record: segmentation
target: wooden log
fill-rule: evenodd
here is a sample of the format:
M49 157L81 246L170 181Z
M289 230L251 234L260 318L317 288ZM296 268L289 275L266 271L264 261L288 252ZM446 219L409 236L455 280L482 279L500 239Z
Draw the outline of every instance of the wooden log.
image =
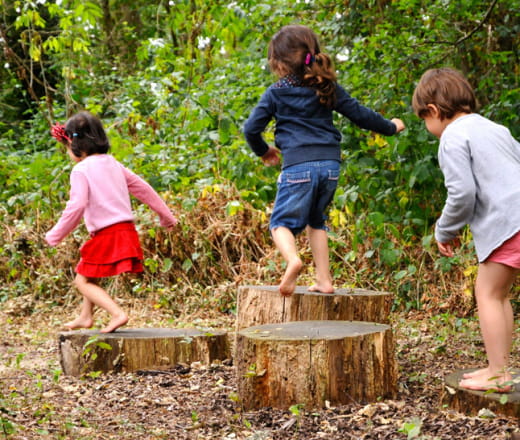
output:
M239 288L237 299L237 330L257 325L295 321L316 320L330 320L363 321L381 323L388 323L393 300L393 296L388 292L384 292L361 289L338 289L332 294L326 294L308 291L306 287L297 287L293 295L289 297L283 297L279 292L277 286L243 286Z
M513 417L520 417L520 384L516 383L511 393L500 393L470 390L460 387L459 383L464 373L473 371L476 369L469 369L465 370L458 370L446 376L444 389L441 398L442 403L459 412L471 416L477 416L481 410L488 410L498 415ZM520 370L516 370L512 373L514 381L520 381Z
M71 331L59 333L60 362L65 375L79 376L91 372L128 372L157 367L173 366L180 363L188 364L197 361L208 364L216 360L225 360L231 357L227 335L225 331L189 329L140 328L136 329L119 329L115 332L106 334L91 330Z
M235 363L237 371L237 386L242 405L247 410L264 407L287 408L295 404L304 404L306 409L323 408L328 400L332 405L373 401L381 397L394 398L397 390L397 365L395 361L393 336L390 327L384 324L350 321L299 321L262 325L240 330L237 334Z

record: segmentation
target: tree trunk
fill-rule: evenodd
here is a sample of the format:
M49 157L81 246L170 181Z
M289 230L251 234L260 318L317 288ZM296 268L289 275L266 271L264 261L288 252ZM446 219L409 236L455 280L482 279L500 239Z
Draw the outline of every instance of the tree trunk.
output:
M196 361L208 364L215 360L225 360L231 357L226 332L210 330L206 331L191 329L173 329L145 328L139 329L118 330L112 333L104 334L97 331L84 331L63 332L59 334L60 360L64 374L78 376L91 372L99 371L104 372L128 372L155 367L173 366L179 363L189 364Z
M287 323L262 325L240 330L237 335L235 357L238 391L241 402L246 410L264 407L288 408L295 404L304 404L306 409L325 407L327 401L334 405L339 404L374 401L379 398L392 398L396 395L397 369L394 354L393 336L389 325L362 322L342 321L300 321Z
M294 321L315 320L325 320L364 321L380 323L388 323L393 297L391 293L359 289L338 289L332 294L326 294L310 292L304 287L298 287L291 297L283 297L276 286L244 286L239 288L237 300L237 330L256 325Z
M445 385L442 397L442 403L447 405L457 411L470 416L477 416L481 410L488 409L497 415L501 415L511 417L520 417L520 384L516 384L511 393L497 393L481 391L477 391L460 388L458 384L464 373L474 371L473 368L468 370L458 370L445 377ZM515 371L513 374L513 380L520 380L520 371Z

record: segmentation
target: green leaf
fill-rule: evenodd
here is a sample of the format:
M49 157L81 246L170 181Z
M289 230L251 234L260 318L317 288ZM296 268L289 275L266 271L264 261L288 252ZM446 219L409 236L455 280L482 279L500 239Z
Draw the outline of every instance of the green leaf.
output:
M163 273L168 272L170 271L173 265L173 261L169 258L165 258L163 261L163 266L161 270Z
M228 216L233 216L244 210L244 208L243 204L239 201L234 200L227 203L226 208L226 212Z
M189 259L185 259L183 262L181 267L184 272L188 272L193 266L193 262Z

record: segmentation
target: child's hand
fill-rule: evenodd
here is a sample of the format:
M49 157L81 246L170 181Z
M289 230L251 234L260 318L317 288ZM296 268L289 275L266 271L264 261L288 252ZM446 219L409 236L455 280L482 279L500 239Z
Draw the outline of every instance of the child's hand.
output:
M401 119L397 118L394 118L390 120L396 125L396 133L398 133L404 130L405 129L405 125L403 121Z
M454 255L454 250L453 252L454 247L458 246L460 242L456 239L455 239L451 241L446 243L442 243L438 241L437 240L437 245L440 252L445 256L449 257L453 257Z
M179 222L177 218L174 218L174 222L171 224L167 226L166 225L166 230L170 232L173 231L173 230L175 227Z
M275 166L279 164L280 162L280 154L279 150L271 146L270 145L268 150L261 158L265 166Z

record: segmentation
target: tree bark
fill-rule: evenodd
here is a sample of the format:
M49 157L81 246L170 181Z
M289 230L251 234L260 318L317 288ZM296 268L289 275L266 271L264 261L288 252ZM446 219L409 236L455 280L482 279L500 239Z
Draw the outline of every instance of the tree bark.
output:
M155 367L173 366L180 363L189 364L196 361L209 365L212 361L229 359L231 356L226 332L210 330L206 331L193 329L173 329L145 328L139 329L118 330L112 333L105 334L90 330L63 332L59 334L60 359L63 371L65 375L79 376L92 372L128 372Z
M256 325L294 321L315 320L325 320L364 321L380 323L388 323L393 297L389 292L383 292L361 289L338 289L332 294L326 294L310 292L304 287L298 287L291 297L283 297L276 286L243 286L239 288L237 300L237 330Z
M327 401L332 405L373 401L379 398L391 398L395 396L397 387L397 369L395 360L393 335L388 325L362 322L342 321L300 321L286 323L262 325L240 330L237 335L235 358L238 392L243 407L247 410L265 407L287 408L295 404L304 404L306 409L325 407Z

